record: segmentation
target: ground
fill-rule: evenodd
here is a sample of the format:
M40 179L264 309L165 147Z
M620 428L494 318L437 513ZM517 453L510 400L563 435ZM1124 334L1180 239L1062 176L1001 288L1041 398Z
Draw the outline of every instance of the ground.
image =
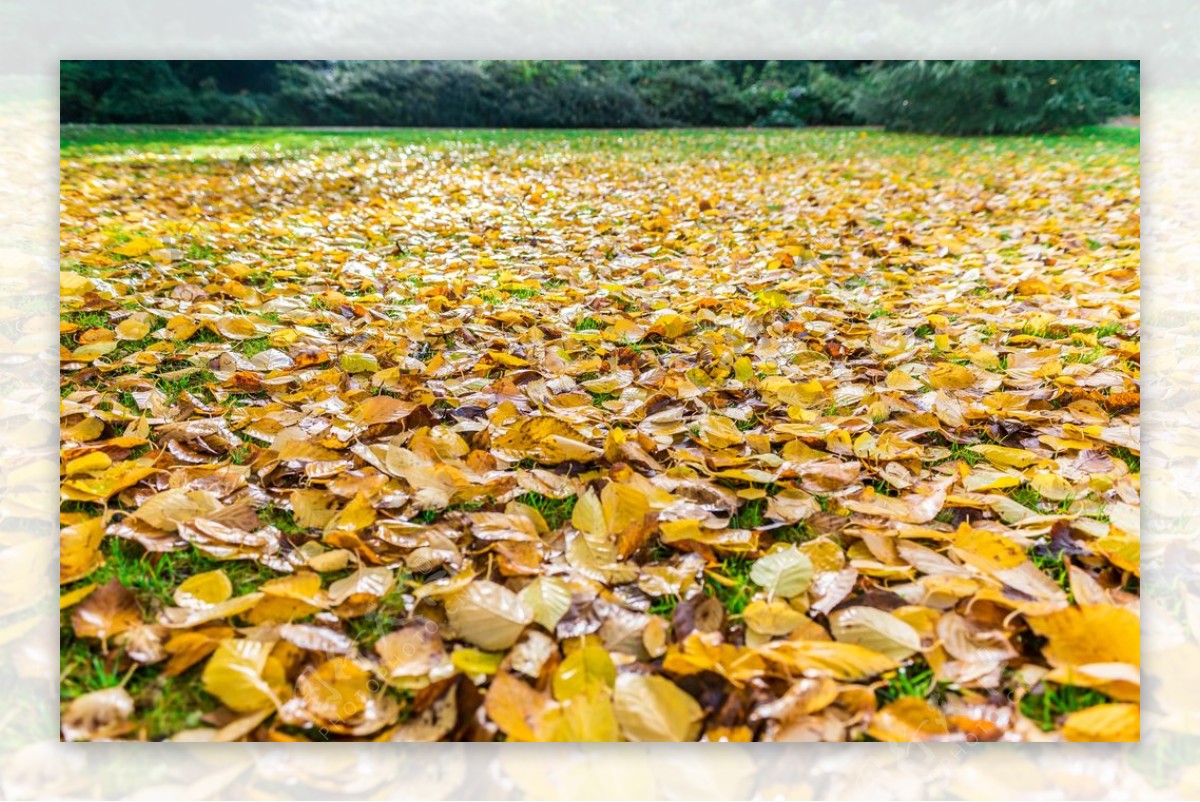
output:
M711 132L165 131L66 128L62 153L62 704L64 739L311 740L1127 740L1138 737L1139 210L1137 129L1097 129L1060 137L952 139L844 130Z

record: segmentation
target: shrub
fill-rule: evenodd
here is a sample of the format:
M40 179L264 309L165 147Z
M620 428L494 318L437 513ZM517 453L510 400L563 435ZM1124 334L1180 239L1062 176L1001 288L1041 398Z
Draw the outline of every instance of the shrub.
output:
M264 62L180 61L63 61L61 68L61 117L64 122L272 125L335 125L505 127L599 127L851 125L866 122L901 130L961 134L1044 132L1101 121L1112 114L1137 112L1139 86L1137 62L936 61L930 62L745 61L408 61Z
M1131 87L1137 87L1137 68L1126 62L1100 61L914 61L886 63L868 72L849 107L863 121L896 130L951 134L1023 134L1049 132L1099 122L1127 110Z
M737 126L750 124L754 118L752 108L740 94L731 76L711 62L674 62L647 74L635 83L636 93L664 124L691 126Z

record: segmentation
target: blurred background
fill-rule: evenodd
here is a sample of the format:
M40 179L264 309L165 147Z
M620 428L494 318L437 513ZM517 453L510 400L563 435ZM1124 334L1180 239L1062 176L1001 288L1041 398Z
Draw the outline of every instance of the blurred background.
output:
M487 61L416 60L398 61L97 61L61 61L60 118L62 123L209 125L567 128L614 128L873 125L895 130L951 134L1017 134L1054 132L1139 114L1140 62L1127 60L757 61L719 60Z

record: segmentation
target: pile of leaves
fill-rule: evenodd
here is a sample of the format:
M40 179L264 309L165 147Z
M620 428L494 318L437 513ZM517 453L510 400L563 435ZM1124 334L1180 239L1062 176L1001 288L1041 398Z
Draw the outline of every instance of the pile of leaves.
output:
M848 132L738 132L342 139L337 148L67 150L62 166L61 485L62 737L189 740L843 741L1136 740L1139 720L1139 216L1136 148L1106 140L958 141Z

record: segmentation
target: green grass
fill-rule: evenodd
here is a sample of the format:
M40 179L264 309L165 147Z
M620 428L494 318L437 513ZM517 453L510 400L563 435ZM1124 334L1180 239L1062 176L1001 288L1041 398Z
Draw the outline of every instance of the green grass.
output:
M1011 499L1024 506L1036 512L1043 512L1040 505L1041 497L1037 491L1027 485L1023 485L1013 489L1008 495Z
M802 522L770 531L776 541L787 542L797 544L801 544L809 541L815 539L816 535L808 524Z
M406 577L402 571L391 590L379 600L378 606L371 612L363 616L346 620L344 624L347 634L357 643L360 650L367 653L379 639L403 626L407 619L407 606L403 597L407 589Z
M1023 697L1020 703L1020 712L1035 722L1042 731L1051 731L1057 727L1061 717L1094 706L1111 702L1111 697L1097 691L1076 686L1046 683L1041 693L1030 693Z
M669 560L676 551L669 545L662 543L661 539L656 537L648 544L647 563L660 563Z
M139 603L148 608L157 605L174 605L173 592L184 580L193 575L219 569L224 571L230 579L236 596L251 592L264 582L279 575L274 571L249 560L235 560L221 561L208 557L193 547L175 552L148 552L135 542L108 536L102 546L103 565L89 576L62 588L63 594L91 583L104 584L115 578L135 595Z
M593 406L600 408L603 408L603 404L609 401L617 399L621 396L614 393L599 393L588 391L588 393L592 399Z
M154 385L165 394L170 403L176 403L185 392L198 395L202 393L207 395L206 385L215 381L215 375L209 369L201 369L178 378L170 379L157 378Z
M982 455L969 449L971 444L963 444L952 442L949 444L950 460L961 460L970 466L974 466L984 459Z
M875 690L876 701L879 708L901 698L909 697L929 699L944 695L944 687L936 682L933 671L923 659L917 658L911 663L897 669L887 677L887 682Z
M575 331L588 331L601 330L605 327L602 323L590 317L586 317L577 323L575 326Z
M437 509L422 510L414 516L413 520L426 524L432 524L448 512L477 512L487 505L485 501L473 500Z
M558 530L570 521L577 499L574 495L563 498L554 498L530 491L515 500L536 509L546 522L547 526L552 530Z
M65 322L72 323L81 327L81 329L100 328L107 328L110 321L108 315L102 312L74 312L60 314L61 319Z
M757 590L757 586L750 580L750 572L754 561L749 558L737 556L726 558L715 571L730 582L726 583L719 581L712 576L706 573L704 591L721 602L730 615L738 616L742 614Z
M243 355L250 358L271 348L268 337L257 337L245 340L241 343L240 350Z
M204 715L218 707L218 701L202 690L201 669L195 666L177 677L164 676L160 666L139 666L128 659L119 648L110 648L108 655L99 654L93 641L76 639L68 623L60 631L60 698L64 704L85 694L123 685L135 702L136 710L132 720L145 729L149 740L161 740L182 730L199 726Z
M648 609L649 614L656 615L668 618L672 617L676 608L680 601L679 596L671 594L655 598Z
M1054 581L1063 590L1068 594L1069 601L1075 603L1070 589L1069 570L1063 551L1055 552L1046 544L1036 544L1027 550L1027 555L1033 564L1044 574Z
M878 479L871 479L866 482L874 491L878 495L894 497L898 497L898 492L896 488L884 480Z
M307 530L296 522L294 515L291 511L278 507L273 504L269 504L258 511L259 518L266 525L272 525L285 535L303 535Z
M751 499L742 504L731 518L729 524L729 528L736 529L753 529L763 526L765 518L766 499Z
M361 130L221 127L184 129L158 126L63 125L60 129L61 157L67 160L105 155L133 158L149 152L196 160L276 161L305 153L347 150L351 148L444 147L524 148L550 145L570 150L617 152L663 148L695 157L720 157L729 159L802 156L816 160L846 159L866 154L873 157L907 159L919 157L960 159L1009 153L1049 160L1109 155L1134 166L1139 162L1140 129L1094 126L1063 134L1039 136L954 137L853 129L757 129L569 130L473 129L465 130L404 128Z
M1104 356L1108 353L1108 349L1101 347L1096 348L1069 354L1062 360L1067 364L1092 364Z
M163 677L156 674L148 682L136 689L135 702L143 713L138 720L146 728L148 737L152 740L159 740L173 735L183 730L200 726L204 715L218 706L217 701L203 690L198 666L177 677Z

